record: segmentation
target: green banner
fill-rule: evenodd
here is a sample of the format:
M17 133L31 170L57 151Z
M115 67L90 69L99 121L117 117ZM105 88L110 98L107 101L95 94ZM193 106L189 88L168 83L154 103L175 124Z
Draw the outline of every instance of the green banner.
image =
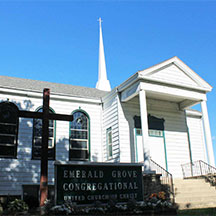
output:
M93 164L89 163L87 164L55 164L55 177L56 199L56 204L62 204L67 201L75 202L78 204L91 204L97 201L104 203L107 203L111 199L117 200L119 202L126 202L129 200L133 199L137 201L143 201L143 196L142 165L138 164L120 164L95 163Z

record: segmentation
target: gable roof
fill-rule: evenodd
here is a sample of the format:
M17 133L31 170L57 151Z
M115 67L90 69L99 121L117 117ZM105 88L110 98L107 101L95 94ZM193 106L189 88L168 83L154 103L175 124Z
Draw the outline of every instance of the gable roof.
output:
M20 90L38 92L42 93L44 88L49 88L51 92L51 94L53 93L62 95L73 96L84 98L88 98L99 99L106 95L107 93L108 92L104 91L93 88L84 87L65 84L55 83L43 81L19 78L4 76L0 76L0 87L11 88L9 89Z
M162 62L144 70L138 72L139 76L142 78L165 83L180 86L182 87L186 87L198 89L206 91L211 91L212 87L196 73L177 57L175 56L163 62Z

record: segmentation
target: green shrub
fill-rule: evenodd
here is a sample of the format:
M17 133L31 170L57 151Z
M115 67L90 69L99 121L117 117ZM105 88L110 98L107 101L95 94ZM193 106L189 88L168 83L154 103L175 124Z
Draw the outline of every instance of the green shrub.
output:
M27 204L22 200L18 199L14 199L16 200L10 202L8 205L8 211L13 212L19 212L28 211L28 209L29 209Z

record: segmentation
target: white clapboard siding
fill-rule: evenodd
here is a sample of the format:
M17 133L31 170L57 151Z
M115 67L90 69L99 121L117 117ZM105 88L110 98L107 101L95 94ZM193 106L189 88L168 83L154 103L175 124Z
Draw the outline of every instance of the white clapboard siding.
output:
M126 103L121 103L120 110L119 108L119 112L120 138L120 145L121 159L120 157L121 162L135 162L135 144L134 139L135 141L134 132L134 122L133 118L135 115L140 116L139 105L137 102L128 102Z
M192 154L192 161L202 160L206 162L207 162L206 152L205 143L204 137L202 120L201 116L187 116L187 126L188 124L190 142Z
M161 81L165 81L177 84L192 86L197 86L199 85L184 72L178 67L176 65L172 64L171 64L166 67L162 69L159 70L161 71L157 71L152 74L148 75L153 78L160 79Z
M147 99L147 110L152 110L168 112L170 111L171 112L178 112L179 110L179 105L177 103L173 102L163 101L164 100Z
M119 122L118 109L118 96L115 94L114 94L111 92L109 96L106 98L105 98L103 106L103 160L105 161L114 162L118 162L119 160L120 155L119 146L119 127L118 120ZM108 158L107 139L106 135L108 127L112 129L112 146L113 154L112 158Z
M32 160L32 142L33 120L28 118L20 118L19 123L18 145L17 154L17 159L8 159L0 158L0 195L22 195L22 185L29 185L33 184L38 185L40 181L40 160ZM90 121L90 143L91 161L102 161L102 134L101 130L102 120L102 112L100 104L84 102L86 103L71 101L55 100L51 98L50 106L56 113L65 114L70 114L74 111L80 109L85 111L89 115ZM69 161L69 122L61 121L56 121L56 160ZM42 106L42 98L33 98L11 95L0 95L0 101L5 101L8 99L17 105L19 109L35 111L37 108ZM54 184L54 161L49 161L48 176L48 184Z
M26 185L31 184L31 185L36 184L38 185L40 180L40 161L35 160L9 159L4 159L6 160L1 159L0 161L1 165L0 180L0 195L21 195L22 193L22 185ZM53 184L54 180L54 166L52 161L49 161L49 166L48 170L49 170L48 182L49 184Z

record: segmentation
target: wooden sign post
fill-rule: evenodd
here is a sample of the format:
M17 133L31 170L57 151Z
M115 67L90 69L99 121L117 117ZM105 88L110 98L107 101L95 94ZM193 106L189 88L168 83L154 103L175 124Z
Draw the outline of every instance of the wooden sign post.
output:
M43 96L43 109L42 128L42 139L41 158L41 169L40 188L40 206L43 206L48 196L48 147L49 129L49 108L50 90L48 89L44 89Z
M48 193L48 147L49 129L48 131L49 124L49 120L73 121L73 116L71 115L49 113L50 90L46 88L43 91L43 110L42 112L20 111L19 112L19 117L27 118L31 118L42 119L42 138L41 159L41 167L40 188L40 206L43 206L46 199L47 199Z

